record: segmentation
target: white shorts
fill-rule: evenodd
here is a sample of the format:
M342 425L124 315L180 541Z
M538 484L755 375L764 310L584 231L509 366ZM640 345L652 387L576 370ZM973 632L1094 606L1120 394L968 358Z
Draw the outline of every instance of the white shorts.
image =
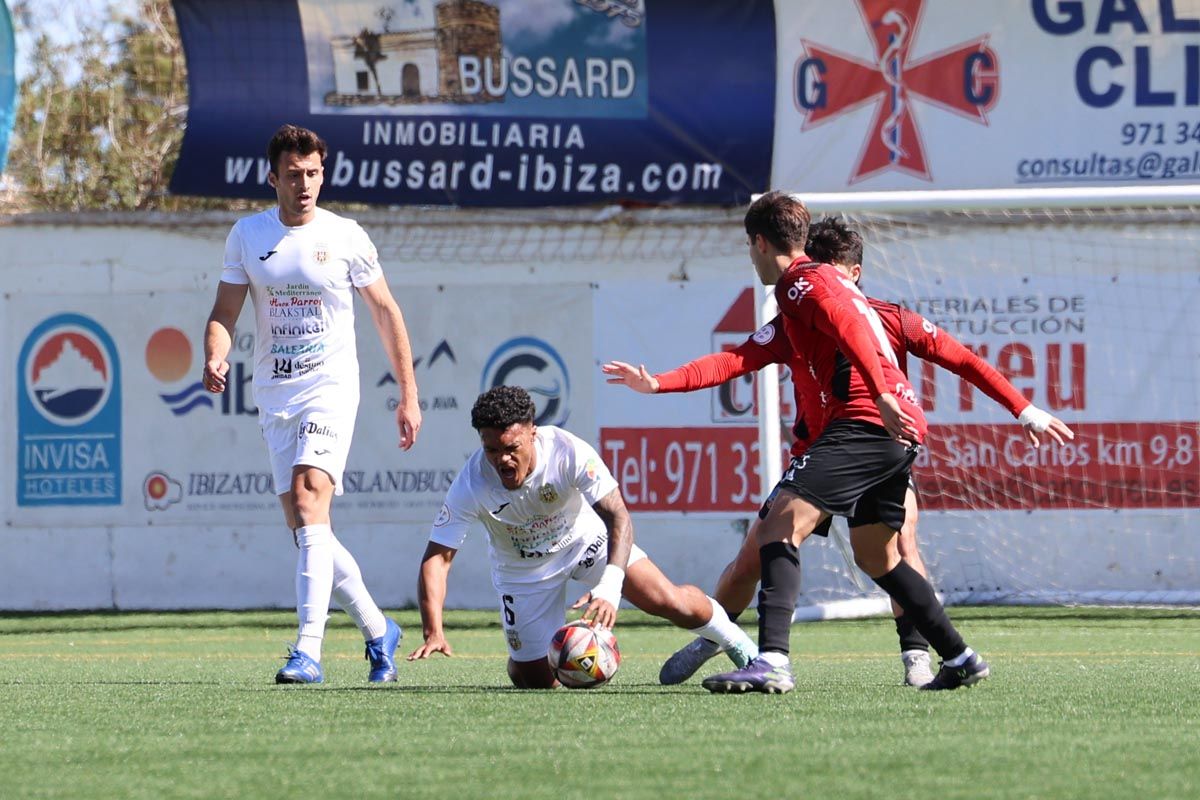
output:
M509 654L513 661L535 661L547 657L550 642L554 634L566 621L566 592L568 580L575 580L591 588L598 583L607 564L607 550L601 558L593 548L606 546L607 541L605 537L590 546L576 566L558 576L532 583L495 583L501 602L500 614ZM645 552L634 543L628 561L629 566L647 557Z
M306 409L291 417L268 416L261 422L261 430L268 449L276 494L283 494L291 490L293 468L298 465L312 466L326 472L334 483L336 496L343 493L342 479L352 439L357 409L347 412L337 412L315 407Z

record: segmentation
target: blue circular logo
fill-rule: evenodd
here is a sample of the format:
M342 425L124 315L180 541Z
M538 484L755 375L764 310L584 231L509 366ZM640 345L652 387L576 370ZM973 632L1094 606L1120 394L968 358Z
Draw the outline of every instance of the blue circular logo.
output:
M570 384L568 371L564 361L554 348L542 340L531 337L516 337L501 344L487 360L481 380L481 392L501 385L518 386L525 389L533 398L537 412L534 422L539 425L563 425L569 417Z

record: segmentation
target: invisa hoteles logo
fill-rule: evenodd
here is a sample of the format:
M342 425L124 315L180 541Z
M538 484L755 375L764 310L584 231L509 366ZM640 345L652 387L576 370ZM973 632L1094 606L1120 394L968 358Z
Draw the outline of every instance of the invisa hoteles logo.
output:
M986 126L988 113L996 104L999 94L999 62L985 35L920 58L912 58L911 51L918 32L925 0L857 0L859 11L873 44L875 61L868 62L805 39L793 73L793 100L804 118L803 131L873 102L876 111L848 183L852 184L891 169L927 180L933 180L915 116L915 101L920 100Z
M534 400L536 411L535 424L562 426L569 418L570 388L569 374L564 360L550 344L534 337L515 337L501 344L489 357L484 368L481 381L481 392L503 385L519 386L527 390Z
M23 343L18 362L18 505L118 505L121 500L121 421L120 368L117 350L108 332L92 319L76 314L59 314L43 321L30 332Z

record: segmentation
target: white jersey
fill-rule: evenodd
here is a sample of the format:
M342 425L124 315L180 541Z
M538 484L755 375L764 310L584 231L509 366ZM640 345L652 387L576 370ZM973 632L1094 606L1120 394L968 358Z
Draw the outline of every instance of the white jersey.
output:
M506 490L493 466L484 458L482 447L473 454L453 481L430 535L430 541L459 550L473 523L481 522L489 537L489 550L494 578L508 582L535 582L574 568L592 544L605 539L607 528L591 506L617 488L617 483L595 450L586 442L561 428L543 425L535 431L536 460L533 471L517 490Z
M276 208L238 220L227 238L222 282L249 286L256 319L254 397L262 416L288 416L314 399L342 407L351 403L357 408L359 390L352 287L366 287L383 276L375 249L365 231L355 222L319 208L314 219L303 226L289 227L280 222Z

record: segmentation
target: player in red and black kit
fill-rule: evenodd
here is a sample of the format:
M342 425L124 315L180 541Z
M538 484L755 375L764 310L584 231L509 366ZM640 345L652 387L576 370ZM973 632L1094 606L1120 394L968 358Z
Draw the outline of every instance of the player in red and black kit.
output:
M783 193L772 192L753 202L745 217L751 259L763 285L774 285L785 332L802 366L792 377L802 382L801 392L818 396L824 413L825 428L803 457L789 465L756 538L760 546L759 639L760 655L745 668L708 677L702 683L709 691L783 693L795 686L788 661L790 626L800 582L798 545L830 515L846 515L857 530L851 541L857 564L907 611L916 627L943 659L943 668L928 688L950 688L973 683L988 675L988 665L968 647L950 621L927 580L900 559L895 536L904 521L904 499L910 469L926 431L925 418L878 322L858 289L832 266L813 263L804 253L810 218L805 205ZM853 365L843 391L833 391L839 352Z
M907 371L908 352L937 364L967 379L1011 412L1023 425L1032 444L1039 445L1038 433L1046 432L1061 443L1061 436L1072 437L1069 427L1036 407L991 366L920 315L891 303L868 297L868 303L879 318L902 371ZM782 330L782 320L777 316L732 350L704 356L672 370L651 376L644 368L613 360L602 368L611 383L621 383L643 393L680 392L712 387L775 363L786 364L794 371L803 367ZM863 246L861 237L836 219L826 218L810 227L805 253L815 261L832 264L856 284L860 281ZM756 520L734 560L722 572L713 595L735 619L752 601L761 568L755 536L760 523ZM894 601L893 605L906 684L923 687L933 679L929 663L928 644ZM681 683L718 652L707 640L696 640L670 656L659 674L664 684ZM790 452L793 459L802 457L821 430L806 421L821 418L820 400L801 393L799 383L794 384L797 417ZM911 482L905 497L905 520L897 540L900 556L922 575L927 575L916 542L917 497ZM841 359L835 383L848 378L848 362ZM766 517L774 492L759 511L759 520ZM813 533L826 535L828 518Z

